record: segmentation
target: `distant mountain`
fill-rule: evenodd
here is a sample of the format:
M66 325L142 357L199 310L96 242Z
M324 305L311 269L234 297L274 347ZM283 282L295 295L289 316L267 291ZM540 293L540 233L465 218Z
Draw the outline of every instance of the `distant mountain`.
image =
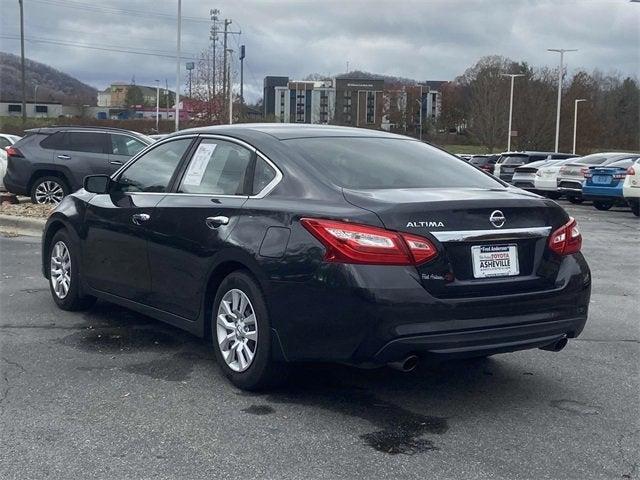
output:
M58 102L71 105L95 105L97 100L97 90L71 76L44 64L26 59L25 63L26 77L27 100L32 102L34 95L34 86L38 84L37 100ZM17 101L22 99L21 86L21 66L20 57L8 53L0 52L0 100L5 101Z

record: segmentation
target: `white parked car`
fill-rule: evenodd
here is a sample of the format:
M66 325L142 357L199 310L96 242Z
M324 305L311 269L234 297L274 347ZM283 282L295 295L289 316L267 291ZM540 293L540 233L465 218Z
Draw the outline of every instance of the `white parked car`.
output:
M570 159L559 160L552 164L546 164L537 169L534 176L534 189L535 191L544 195L549 198L554 199L560 198L562 194L558 192L557 181L558 175L561 167L576 160L574 158Z
M7 156L5 150L5 148L12 145L22 138L16 135L4 134L0 133L0 190L4 191L5 189L2 180L6 172L7 164Z
M566 161L567 160L555 159L553 160L542 160L530 163L516 168L513 175L511 183L515 186L529 191L536 191L535 181L538 170L544 167L555 165Z
M623 187L623 194L624 198L631 208L635 216L640 216L640 158L638 158L633 165L628 168Z

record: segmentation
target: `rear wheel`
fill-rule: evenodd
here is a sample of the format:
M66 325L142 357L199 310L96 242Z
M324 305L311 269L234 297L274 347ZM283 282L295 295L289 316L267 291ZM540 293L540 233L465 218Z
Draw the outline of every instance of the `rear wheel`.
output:
M56 205L69 193L69 189L65 181L55 176L45 176L37 179L33 184L30 192L32 203L37 204L45 204Z
M584 201L582 197L574 196L569 196L568 199L570 203L575 204L580 204Z
M51 242L49 252L49 281L52 297L59 308L71 311L87 309L95 303L97 298L81 294L80 278L78 260L79 262L79 255L66 230L60 230L54 236Z
M640 216L640 202L638 201L632 201L634 202L629 202L629 205L631 209L633 214L636 216Z
M271 342L271 327L264 296L258 284L250 275L242 271L231 272L222 282L215 297L211 321L212 338L217 361L224 374L237 387L246 390L258 390L272 387L286 379L287 364L276 364L272 359Z
M593 204L596 209L605 211L610 209L613 205L613 202L607 201L599 201L595 200L594 199Z

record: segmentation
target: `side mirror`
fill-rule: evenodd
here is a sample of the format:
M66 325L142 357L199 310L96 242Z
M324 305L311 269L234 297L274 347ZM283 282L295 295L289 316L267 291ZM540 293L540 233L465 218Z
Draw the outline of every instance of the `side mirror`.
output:
M101 194L105 194L109 193L110 188L111 184L111 178L107 175L91 175L84 178L83 186L86 191L92 193Z

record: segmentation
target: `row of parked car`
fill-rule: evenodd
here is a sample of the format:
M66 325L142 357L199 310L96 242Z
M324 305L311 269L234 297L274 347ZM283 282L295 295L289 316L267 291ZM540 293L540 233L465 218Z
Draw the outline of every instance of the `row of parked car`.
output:
M563 196L573 203L581 203L586 200L592 201L595 208L601 210L608 210L615 205L628 205L636 216L640 216L640 153L614 152L598 153L580 157L572 154L552 152L524 151L522 152L506 152L499 155L474 155L467 159L473 165L517 187L543 195L557 200Z

